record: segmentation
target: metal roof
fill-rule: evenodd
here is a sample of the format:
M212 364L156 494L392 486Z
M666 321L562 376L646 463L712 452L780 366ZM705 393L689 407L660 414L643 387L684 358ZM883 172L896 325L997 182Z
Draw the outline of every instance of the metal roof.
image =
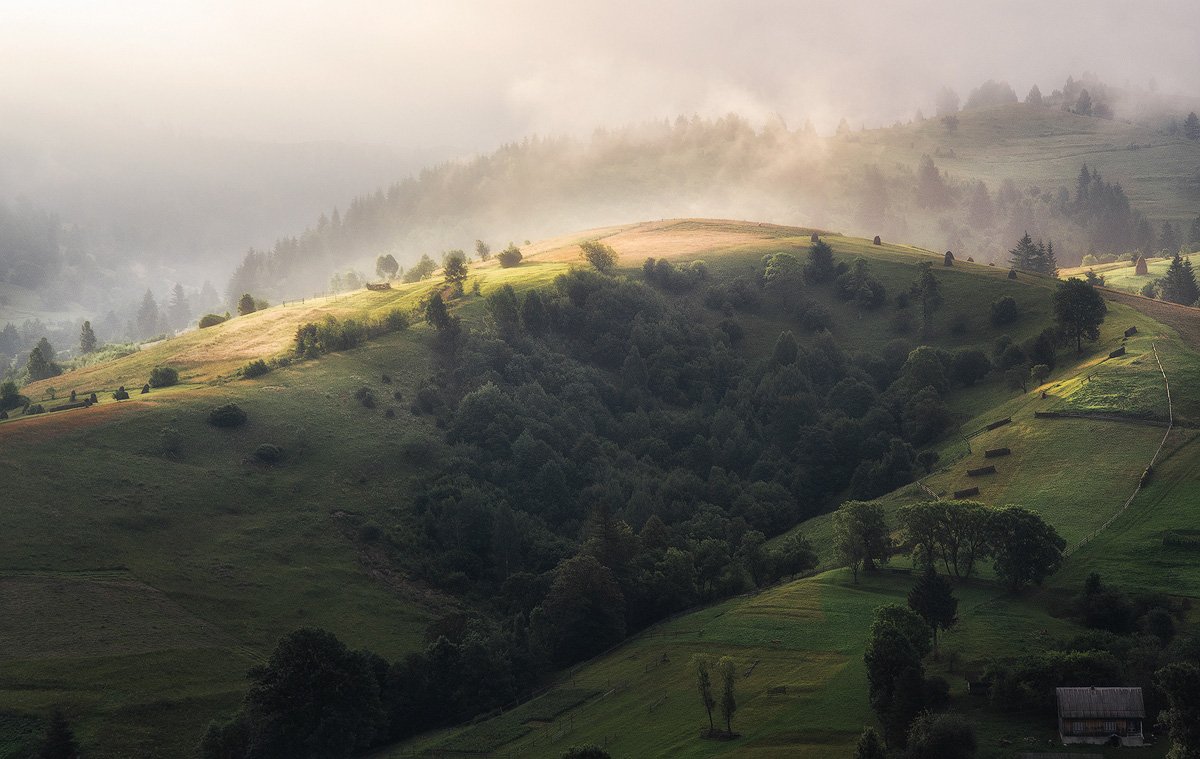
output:
M1143 701L1142 689L1137 687L1061 687L1056 689L1059 716L1065 718L1145 718L1145 711Z

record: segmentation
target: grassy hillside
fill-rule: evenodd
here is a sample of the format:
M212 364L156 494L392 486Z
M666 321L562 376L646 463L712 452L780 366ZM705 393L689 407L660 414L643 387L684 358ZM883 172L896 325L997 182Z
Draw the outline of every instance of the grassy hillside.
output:
M848 570L835 570L713 606L659 625L617 649L562 677L554 689L521 709L473 726L428 736L378 756L405 757L433 750L492 752L508 756L557 757L573 745L603 745L614 757L655 756L846 757L872 717L866 702L863 649L873 610L884 603L903 603L912 579L906 572L886 572L853 585ZM1048 614L1042 598L1013 599L982 583L957 589L962 611L959 628L947 634L942 645L973 666L993 655L1073 633L1073 626ZM729 742L704 740L698 736L708 723L695 691L691 657L697 653L734 656L739 672L736 729L743 737ZM1054 735L1054 725L1031 720L1008 724L983 724L981 757L1008 757L1004 741L1032 739L1042 744ZM953 672L942 662L931 669L951 680L957 708L971 708L959 667ZM541 702L571 705L546 719L529 716L548 711Z
M0 746L21 746L51 704L62 703L94 756L188 756L208 720L235 707L245 687L244 670L267 654L280 635L303 625L328 628L353 647L366 647L392 659L415 649L425 624L458 602L415 581L371 527L412 528L406 509L419 474L445 454L431 419L407 412L420 382L431 374L431 331L421 323L357 349L279 368L257 380L235 379L242 364L287 352L298 325L325 317L366 317L414 307L432 286L429 282L272 308L145 348L137 354L29 386L30 396L102 391L98 407L0 421L0 479L11 507L0 512L0 532L20 538L0 543L0 596L18 612L0 616ZM426 737L400 751L439 746L552 757L574 742L606 741L616 754L717 754L840 756L867 718L860 651L871 608L904 595L911 578L891 573L853 586L842 571L833 571L669 621L559 681L544 700L475 727ZM1147 413L1161 412L1145 350L1154 342L1171 376L1194 377L1196 355L1177 331L1114 302L1100 343L1079 359L1065 354L1046 388L1017 394L996 377L951 397L965 433L1007 414L1015 423L982 437L942 442L944 469L927 482L935 491L956 489L980 448L1002 440L1016 451L983 495L988 502L1020 502L1040 510L1072 541L1092 530L1127 496L1162 430L1120 422L1031 419L1034 408L1124 408L1122 397L1136 397ZM766 253L806 251L811 230L740 222L675 220L594 230L528 246L526 263L509 270L490 263L472 268L483 295L508 282L521 289L545 285L578 260L578 240L600 236L622 254L621 267L635 277L644 258L704 259L717 283L757 272ZM989 347L1003 333L1019 340L1037 334L1048 320L1052 280L964 262L944 269L940 257L914 248L826 234L841 261L863 256L891 294L908 288L920 261L933 261L946 298L928 340L945 348ZM963 626L946 640L973 667L989 652L1017 649L1028 637L1065 634L1071 625L1051 617L1041 596L1013 600L983 582L964 589ZM732 744L702 742L686 664L695 651L735 655L747 670L738 725L746 737ZM897 337L915 344L919 335L890 330L890 309L866 315L823 288L805 287L795 294L829 309L833 334L849 349L881 350ZM1146 492L1161 512L1138 538L1145 545L1178 526L1176 504L1188 495L1188 468L1170 477L1167 463L1161 482ZM794 318L767 311L739 314L749 355L768 351L783 328L806 334ZM116 403L107 392L121 384L137 388L158 364L180 368L183 385ZM203 422L209 408L232 400L248 411L250 422L238 430L218 430ZM987 322L986 306L1004 294L1016 299L1021 318L1001 330ZM1045 733L1043 725L986 724L988 739ZM1127 325L1140 326L1124 360L1100 363ZM468 325L483 325L483 300L469 294L455 303ZM254 449L267 442L282 446L288 455L280 467L255 463ZM800 527L827 556L826 517ZM1062 577L1075 576L1111 530L1075 557ZM381 400L370 410L353 397L365 385ZM886 498L894 505L918 496L912 488ZM1185 389L1175 403L1192 410L1195 399ZM1184 446L1168 460L1182 466L1191 449ZM720 314L697 310L697 318L716 321ZM1170 590L1184 593L1186 572Z

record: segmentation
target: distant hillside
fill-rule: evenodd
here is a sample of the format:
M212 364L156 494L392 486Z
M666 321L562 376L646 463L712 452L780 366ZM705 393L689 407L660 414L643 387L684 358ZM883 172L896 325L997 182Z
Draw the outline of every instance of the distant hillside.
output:
M229 283L227 293L255 292L292 297L327 290L331 273L353 267L371 276L376 256L390 253L409 266L420 256L458 247L470 251L477 237L494 246L637 217L709 216L755 218L784 223L805 222L869 237L877 234L1004 265L1008 251L1024 232L1054 241L1061 266L1077 265L1086 253L1157 248L1167 221L1183 239L1200 210L1200 143L1137 124L1074 114L1060 107L1013 104L961 111L952 126L938 119L863 131L847 130L829 138L776 123L758 129L736 115L713 121L686 119L598 133L587 140L531 138L468 161L444 164L354 200L296 236L282 239L270 250L250 252ZM1080 194L1079 179L1084 164L1103 198Z

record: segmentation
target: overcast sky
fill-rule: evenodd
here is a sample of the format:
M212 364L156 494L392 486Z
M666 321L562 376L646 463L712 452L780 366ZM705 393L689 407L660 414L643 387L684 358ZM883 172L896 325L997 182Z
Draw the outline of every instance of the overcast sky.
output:
M931 106L937 87L948 83L962 94L988 77L1008 80L1022 97L1035 81L1047 95L1070 75L1090 70L1113 84L1145 85L1153 76L1161 91L1200 94L1200 3L1196 0L1055 2L1026 0L885 2L881 0L578 2L567 0L447 1L294 0L0 1L0 135L51 133L64 123L99 133L145 128L276 141L332 140L381 143L454 152L482 150L529 133L584 133L595 127L691 113L714 116L733 110L760 121L777 112L794 126L808 117L827 130L843 115L853 123L887 123Z

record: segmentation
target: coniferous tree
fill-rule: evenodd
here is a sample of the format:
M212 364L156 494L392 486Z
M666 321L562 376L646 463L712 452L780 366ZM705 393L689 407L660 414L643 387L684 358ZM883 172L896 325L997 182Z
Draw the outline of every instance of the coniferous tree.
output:
M1036 271L1035 267L1040 256L1036 245L1027 231L1026 231L1017 244L1015 248L1010 250L1010 264L1012 268L1025 271Z
M152 292L148 289L145 294L136 316L137 326L140 337L144 338L154 336L158 331L160 323L160 313Z
M1188 249L1193 252L1200 251L1200 214L1193 221L1190 226L1188 234Z
M85 321L82 325L80 337L80 348L83 353L87 354L95 351L97 346L97 339L95 334L89 321Z
M443 257L443 268L444 280L447 285L453 287L457 293L461 294L463 285L468 275L468 267L465 254L462 250L451 250Z
M62 370L54 361L55 351L44 336L29 354L27 369L32 380L36 381L61 374Z
M1160 235L1158 245L1159 249L1169 255L1173 256L1179 253L1181 243L1178 234L1170 221L1164 221Z
M1195 112L1190 112L1184 122L1184 136L1190 140L1200 140L1200 119Z
M1177 252L1173 258L1164 277L1158 281L1158 290L1162 299L1175 303L1186 305L1190 305L1196 302L1200 294L1192 267L1189 260L1184 259Z
M172 290L169 306L169 310L171 325L175 328L181 328L188 324L191 318L191 309L183 287L177 282Z
M1080 93L1075 105L1074 112L1079 115L1092 116L1093 106L1092 98L1086 89L1082 89Z
M1041 106L1043 103L1043 96L1037 84L1034 84L1031 88L1025 100L1026 105Z

